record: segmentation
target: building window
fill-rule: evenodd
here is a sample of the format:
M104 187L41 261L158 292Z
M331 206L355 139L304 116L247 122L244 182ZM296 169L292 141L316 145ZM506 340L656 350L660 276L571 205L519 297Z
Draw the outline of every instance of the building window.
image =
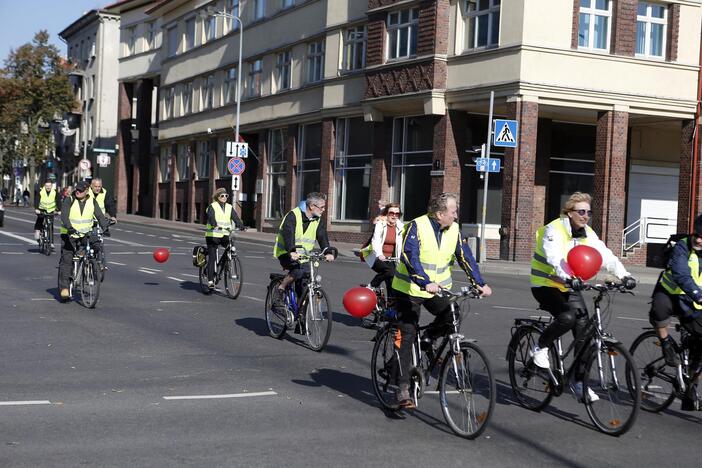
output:
M408 57L416 55L419 18L419 8L413 8L394 12L388 14L387 24L388 44L388 59L390 60Z
M253 0L253 20L255 21L261 19L265 17L266 4L266 0Z
M290 50L279 53L277 56L276 63L276 84L277 90L285 90L291 88L291 58L292 54Z
M371 172L371 163L373 148L373 125L364 121L362 117L338 119L336 127L336 151L334 161L335 200L334 213L335 219L344 220L367 220L369 215L369 203Z
M612 4L611 0L580 0L579 23L579 40L578 44L580 48L595 50L609 50L610 45L610 28L612 13Z
M324 41L322 40L308 44L307 59L307 70L306 83L313 83L321 81L323 76L324 48Z
M283 9L292 7L295 3L295 0L282 0L281 8Z
M232 16L240 17L240 0L226 0L224 8L225 13ZM225 15L224 20L224 35L238 28L240 24L235 20Z
M363 69L365 65L366 33L366 25L362 26L359 26L348 29L344 32L344 45L342 70L347 71Z
M167 145L162 147L159 159L159 182L168 182L170 179L170 152L171 146Z
M145 41L145 50L151 50L155 48L155 34L156 36L155 22L146 22L145 25L145 33L144 37Z
M167 32L168 50L168 56L170 57L175 56L178 52L180 43L178 35L178 30L177 26L173 26L168 28Z
M212 109L214 106L214 75L208 75L205 80L203 86L203 99L202 101L203 109Z
M190 148L189 144L179 144L177 154L176 161L177 181L184 181L189 179L189 164Z
M287 183L286 168L287 170L286 150L288 137L286 128L274 129L269 132L267 175L268 182L267 187L268 202L267 217L279 219L283 217L285 204L285 196Z
M175 90L173 86L166 91L166 95L164 109L166 119L173 118L174 114Z
M136 27L135 26L126 29L126 56L134 55L136 51Z
M311 192L318 192L320 188L321 141L322 139L322 123L303 125L300 130L299 147L297 166L298 194L301 199Z
M262 64L262 60L259 59L249 63L249 71L247 81L247 92L249 97L255 97L260 96L261 92L261 84Z
M636 55L647 57L663 58L665 53L666 43L667 8L663 5L646 2L639 2L637 14L637 24Z
M193 112L192 106L193 84L192 82L187 82L183 87L183 94L182 98L183 108L183 115L189 114Z
M393 141L391 185L392 200L400 202L403 210L405 219L412 219L425 213L431 190L431 180L430 173L432 165L433 131L433 121L431 117L404 117L394 119L393 126Z
M198 179L205 179L209 178L210 164L210 146L210 142L206 141L199 141L196 154L196 170Z
M224 82L223 90L224 88L223 103L224 105L236 101L237 93L237 82L238 78L237 73L237 68L233 67L225 71Z
M211 15L206 17L203 21L203 43L210 42L216 38L216 28L217 16Z
M499 41L500 9L501 0L466 0L464 5L465 50L485 47L496 46Z
M195 47L195 37L196 23L195 18L191 18L185 21L185 27L184 48L184 52L190 50Z

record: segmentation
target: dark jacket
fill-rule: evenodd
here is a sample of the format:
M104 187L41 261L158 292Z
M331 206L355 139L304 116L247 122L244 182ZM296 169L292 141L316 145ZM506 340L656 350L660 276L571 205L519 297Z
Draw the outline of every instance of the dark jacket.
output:
M285 250L288 252L294 252L296 244L295 241L296 222L296 217L292 215L286 215L282 226L281 227L281 234L283 238ZM316 233L316 239L319 245L322 250L329 247L328 235L323 223L320 220ZM311 220L307 216L305 211L301 210L301 214L303 233L307 228Z
M691 240L689 237L684 241L680 241L674 246L668 266L671 272L674 282L681 288L685 294L679 296L681 302L689 308L692 306L692 301L698 302L702 302L702 288L695 283L688 263L691 250ZM700 262L700 269L702 269L702 262ZM702 253L697 254L702 257Z

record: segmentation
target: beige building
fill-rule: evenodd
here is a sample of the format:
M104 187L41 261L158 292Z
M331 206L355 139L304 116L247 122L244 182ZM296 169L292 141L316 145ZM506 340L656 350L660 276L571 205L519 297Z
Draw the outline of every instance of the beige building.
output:
M423 212L430 194L448 190L460 192L463 233L477 236L483 197L483 176L475 171L475 148L486 142L488 131L488 96L495 91L495 117L518 120L517 149L492 149L503 170L489 178L486 236L489 256L526 261L531 255L534 230L557 215L564 197L577 189L593 193L593 226L617 254L626 251L631 262L651 262L668 232L685 229L699 205L699 141L696 129L702 8L700 0L643 1L631 0L216 0L171 0L153 1L125 0L106 9L122 16L120 67L120 170L117 179L121 210L199 223L214 187L230 186L225 145L234 138L240 27L228 15L240 16L243 26L241 133L252 149L237 197L244 221L263 230L276 230L282 215L312 189L329 194L326 222L333 240L363 240L380 200L401 202L406 220Z

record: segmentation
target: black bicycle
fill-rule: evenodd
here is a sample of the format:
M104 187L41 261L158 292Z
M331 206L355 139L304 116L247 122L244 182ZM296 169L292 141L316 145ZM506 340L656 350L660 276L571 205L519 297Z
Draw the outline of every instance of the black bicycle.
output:
M100 282L104 282L105 272L107 269L107 265L104 241L104 237L110 237L109 226L116 224L116 221L110 219L108 223L108 227L104 232L98 222L94 221L90 240L93 244L93 248L95 249L95 255L99 268L99 276Z
M628 431L636 421L641 395L638 375L634 370L634 362L626 347L605 331L606 325L603 321L603 313L600 305L603 299L610 298L605 311L608 323L611 303L611 292L634 294L619 283L608 282L604 284L584 285L585 289L598 292L594 301L594 314L588 317L587 324L581 333L564 352L560 337L548 350L553 369L542 369L533 363L532 354L538 343L540 336L551 321L551 317L534 319L516 318L512 330L512 337L507 350L507 358L510 382L515 398L524 407L538 412L546 407L554 396L560 396L566 389L568 382L574 381L582 375L582 401L591 420L600 431L612 435L618 436ZM573 352L573 357L570 367L566 369L564 361ZM591 391L597 396L591 398Z
M42 225L39 237L39 248L40 252L48 256L50 256L53 250L54 240L54 219L55 213L49 213L44 210L40 210L40 214L42 215Z
M215 286L223 279L226 295L232 299L236 299L240 294L243 284L243 269L235 244L235 236L234 232L227 229L217 229L229 236L229 243L220 256L218 248L217 253L217 258L215 266L215 276L213 279ZM205 260L198 265L199 269L199 282L201 291L206 295L211 293L212 289L208 286L207 267L208 258L206 246L200 246L195 249L200 249Z
M367 316L361 319L361 326L364 328L376 329L381 326L382 322L386 321L386 316L393 311L395 306L393 298L389 294L384 280L378 287L366 286L369 289L376 295L376 305L372 312ZM382 261L397 263L400 259L397 257L387 257Z
M82 304L87 308L94 308L98 302L100 289L99 268L98 262L96 256L96 251L89 241L87 236L83 238L75 240L76 247L72 261L72 266L71 275L69 281L69 297L73 297L74 292L79 291Z
M450 297L453 322L451 332L445 334L436 348L420 340L420 332L428 327L416 327L415 341L412 346L412 364L410 368L410 393L416 407L430 384L433 375L439 370L437 387L442 411L448 425L455 434L468 439L476 438L485 430L492 414L496 397L495 382L488 359L473 339L467 339L460 331L462 319L467 313L461 313L465 299L479 297L479 291L471 288L463 288L458 294L444 289L440 294ZM392 319L376 334L371 363L371 374L374 392L382 406L392 412L402 409L396 400L400 370L400 361L398 344L399 334L396 320Z
M655 330L649 329L636 338L630 349L640 381L641 397L641 409L652 412L661 412L672 404L676 397L691 403L691 410L701 410L698 389L698 382L702 369L702 336L692 333L682 325L676 324L675 329L679 334L679 340L674 342L674 348L679 357L680 363L677 368L667 365L662 355L662 346Z

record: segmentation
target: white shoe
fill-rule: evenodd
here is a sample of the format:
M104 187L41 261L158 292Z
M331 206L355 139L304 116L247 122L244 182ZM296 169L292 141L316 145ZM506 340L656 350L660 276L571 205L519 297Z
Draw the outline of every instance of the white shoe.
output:
M550 362L548 353L549 351L548 347L540 348L537 346L534 350L530 350L530 356L536 366L546 369L550 368Z
M210 289L214 289L215 287L214 281L208 281L208 288Z
M570 386L575 396L578 401L583 401L583 382L577 381ZM588 394L588 398L590 402L594 402L599 400L599 396L590 388L588 386L587 390Z

